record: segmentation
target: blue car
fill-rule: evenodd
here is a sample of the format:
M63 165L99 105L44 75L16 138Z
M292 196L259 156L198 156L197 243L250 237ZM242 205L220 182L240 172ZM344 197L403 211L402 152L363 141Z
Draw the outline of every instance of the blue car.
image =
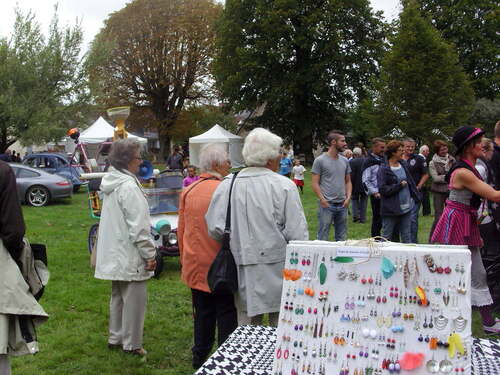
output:
M41 169L49 173L59 175L71 181L73 185L73 192L77 192L82 185L86 184L88 183L79 179L82 172L83 172L80 167L75 167L71 165L68 159L64 154L43 152L44 153L35 153L27 155L23 160L23 164L34 168Z

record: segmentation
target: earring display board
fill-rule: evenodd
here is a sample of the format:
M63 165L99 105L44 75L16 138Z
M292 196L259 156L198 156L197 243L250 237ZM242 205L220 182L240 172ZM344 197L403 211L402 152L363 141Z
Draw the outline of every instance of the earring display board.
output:
M471 374L471 283L470 279L471 259L470 251L464 246L405 245L393 243L359 242L353 246L338 242L310 241L293 241L287 247L281 304L272 375L298 375L307 374L328 375L439 374Z

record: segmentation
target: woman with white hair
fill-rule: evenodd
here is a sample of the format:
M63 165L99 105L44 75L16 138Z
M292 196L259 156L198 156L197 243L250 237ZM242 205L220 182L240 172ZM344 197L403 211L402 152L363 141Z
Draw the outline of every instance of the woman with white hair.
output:
M202 366L209 354L215 341L215 331L217 325L218 339L218 345L221 345L237 326L237 319L233 293L211 293L207 281L207 275L209 268L220 248L220 244L209 236L205 220L205 216L214 192L229 171L231 165L225 147L220 144L209 144L202 149L200 155L200 166L201 172L200 179L187 187L183 192L180 199L178 234L180 253L180 260L182 265L181 276L184 283L191 289L194 318L194 345L192 349L193 356L192 365L196 369Z
M284 266L286 246L290 240L308 240L307 224L298 191L291 180L275 172L279 169L281 138L267 130L262 128L256 128L249 133L245 140L243 151L243 156L247 167L238 173L233 187L231 199L231 237L230 244L238 269L238 290L235 297L239 325L250 324L257 325L262 324L263 314L269 313L269 324L276 327L281 302L282 272ZM232 175L226 177L214 193L206 218L209 233L216 241L221 239L225 228L226 212Z

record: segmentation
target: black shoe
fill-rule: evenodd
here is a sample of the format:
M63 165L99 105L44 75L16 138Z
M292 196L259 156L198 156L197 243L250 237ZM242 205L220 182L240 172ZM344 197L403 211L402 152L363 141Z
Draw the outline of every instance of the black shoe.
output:
M203 358L199 356L195 355L193 356L192 365L193 369L197 370L198 369L202 367L206 360L206 357Z

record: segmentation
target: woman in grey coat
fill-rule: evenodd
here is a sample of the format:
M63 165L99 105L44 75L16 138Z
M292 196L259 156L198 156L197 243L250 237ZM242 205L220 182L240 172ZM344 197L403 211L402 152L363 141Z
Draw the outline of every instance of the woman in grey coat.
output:
M138 144L129 138L113 142L109 158L112 169L103 177L100 189L104 196L98 235L95 277L104 280L111 280L111 292L108 348L113 349L121 349L125 352L144 357L147 353L143 346L143 333L147 296L147 280L151 278L156 265L155 257L156 251L151 235L149 207L140 183L135 176L142 161Z
M231 249L238 267L238 291L235 296L235 302L238 312L238 324L262 324L263 314L269 313L269 324L276 326L280 307L282 284L282 271L284 267L286 246L290 240L308 240L307 224L299 195L295 185L291 180L275 172L279 169L281 138L265 129L257 127L246 137L243 149L243 157L247 166L238 175L234 183L231 200ZM218 187L213 196L206 218L209 234L215 239L220 241L224 231L229 192L232 175L228 175Z

